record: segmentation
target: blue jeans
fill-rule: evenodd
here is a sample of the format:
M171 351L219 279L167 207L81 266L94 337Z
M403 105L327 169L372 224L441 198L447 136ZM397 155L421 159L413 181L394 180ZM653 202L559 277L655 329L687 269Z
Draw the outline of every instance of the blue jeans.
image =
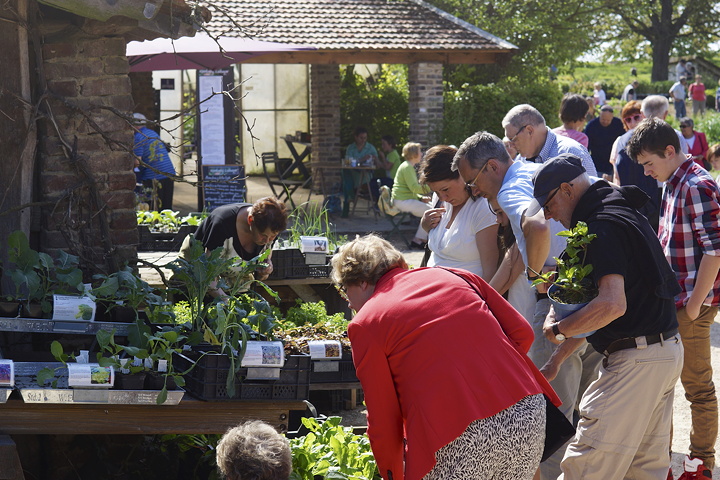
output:
M676 100L674 104L675 108L675 115L677 119L681 119L683 117L687 116L687 114L685 100L679 101Z

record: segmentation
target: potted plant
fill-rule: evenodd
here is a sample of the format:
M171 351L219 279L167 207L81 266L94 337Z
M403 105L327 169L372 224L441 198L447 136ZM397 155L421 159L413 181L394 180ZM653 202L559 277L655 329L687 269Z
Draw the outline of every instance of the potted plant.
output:
M23 307L25 315L35 318L49 315L52 310L52 297L53 293L70 294L78 294L84 292L84 286L82 282L82 271L78 268L79 258L61 250L55 262L47 253L34 251L29 245L28 239L22 231L15 231L8 236L9 259L16 267L10 271L10 277L15 285L17 299L24 297Z
M548 296L555 310L558 320L567 316L583 307L597 295L597 289L589 276L593 269L592 265L586 263L587 248L590 243L597 235L588 233L588 228L586 222L578 222L573 229L560 232L557 234L566 238L568 244L560 258L556 257L557 265L556 270L542 274L532 284L550 283L551 287L548 291Z
M162 298L153 291L149 284L137 276L133 270L127 265L120 270L109 275L97 274L93 278L101 281L99 286L91 290L91 294L100 302L111 315L112 321L130 323L138 320L140 305L149 304L156 306L164 303Z

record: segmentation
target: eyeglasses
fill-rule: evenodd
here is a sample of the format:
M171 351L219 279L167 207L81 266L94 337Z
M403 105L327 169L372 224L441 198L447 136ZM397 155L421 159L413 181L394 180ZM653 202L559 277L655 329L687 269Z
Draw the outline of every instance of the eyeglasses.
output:
M479 176L485 169L488 165L489 161L489 159L478 172L472 181L473 182L467 183L465 184L466 188L472 189L474 187Z
M624 117L624 121L627 123L634 122L632 121L636 122L640 121L642 118L641 114L635 114L635 115Z
M514 136L510 139L509 138L509 142L514 144L514 143L517 138L521 133L528 125L526 124L527 125L523 125Z
M691 126L689 125L682 125L681 123L680 128L691 128Z
M342 299L348 302L349 302L349 298L347 295L347 288L345 285L341 285L335 284L335 287L338 293Z
M547 211L547 207L550 202L555 195L559 192L560 188L561 187L557 187L554 192L551 193L546 200L542 206L543 211ZM573 185L571 184L570 184L571 186Z

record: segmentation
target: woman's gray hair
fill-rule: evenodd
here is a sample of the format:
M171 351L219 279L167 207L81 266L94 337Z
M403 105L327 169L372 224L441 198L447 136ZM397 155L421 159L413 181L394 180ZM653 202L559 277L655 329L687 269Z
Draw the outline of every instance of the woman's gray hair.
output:
M217 445L216 458L218 467L227 480L288 480L292 470L292 459L288 440L268 424L258 420L253 420L229 429L223 436Z
M387 241L373 233L357 238L341 247L339 252L332 257L332 271L331 278L336 285L355 285L365 282L374 286L383 275L393 268L409 268L401 252Z
M694 121L692 118L688 117L684 117L680 119L679 122L680 125L684 124L689 125L691 129L694 129Z
M474 134L468 138L463 142L454 156L451 168L453 171L458 170L460 159L466 159L470 167L474 169L482 168L492 157L503 163L507 163L511 161L504 144L500 138L488 132L482 131Z

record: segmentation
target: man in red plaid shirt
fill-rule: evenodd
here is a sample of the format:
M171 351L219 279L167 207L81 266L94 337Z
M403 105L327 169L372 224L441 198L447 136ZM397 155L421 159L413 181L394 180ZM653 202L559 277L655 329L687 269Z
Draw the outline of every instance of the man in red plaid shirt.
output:
M709 173L681 151L676 132L665 122L658 119L649 119L642 122L636 129L626 148L630 157L644 167L644 174L664 183L658 235L666 256L676 274L683 291L676 298L676 304L679 330L685 351L681 380L691 405L692 427L690 435L690 454L685 461L685 471L679 480L711 479L714 465L715 443L718 431L718 404L712 377L710 342L710 331L720 304L720 189Z

